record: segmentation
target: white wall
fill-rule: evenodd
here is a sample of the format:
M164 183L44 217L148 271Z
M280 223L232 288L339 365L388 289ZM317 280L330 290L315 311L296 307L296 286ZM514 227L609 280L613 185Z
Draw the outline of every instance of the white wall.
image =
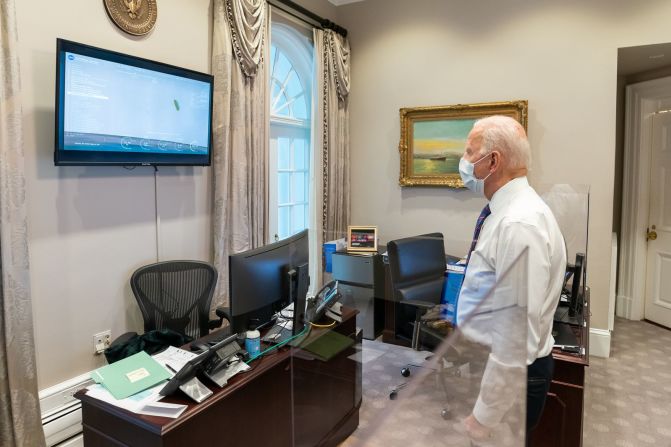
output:
M383 240L435 230L445 232L448 252L466 252L475 221L484 201L467 191L398 187L399 107L405 107L529 99L529 133L534 159L531 183L591 184L588 260L589 283L592 288L592 327L607 329L615 152L616 65L618 47L671 41L668 19L671 15L671 3L660 0L642 2L523 0L504 2L493 0L466 2L459 0L370 0L338 8L338 21L349 30L352 50L351 137L352 160L352 220L354 224L378 224Z
M105 363L103 357L92 355L92 335L110 328L114 337L130 330L142 331L142 320L128 283L130 275L137 267L155 261L157 252L154 206L154 180L152 168L144 167L128 170L118 167L55 167L53 163L55 46L58 37L210 73L212 0L159 0L157 25L147 37L132 37L119 30L109 19L101 1L81 0L16 0L22 85L31 268L31 280L39 388L43 389L91 370ZM160 260L179 259L211 260L211 169L197 167L163 168L158 173L158 208L161 221L159 246ZM326 0L298 0L301 5L335 21L336 8Z
M338 23L337 16L339 8L335 6L327 0L294 0L294 2L302 6L312 12L322 17Z
M156 260L153 170L147 166L130 170L119 167L54 167L53 160L55 56L56 37L60 37L209 73L211 14L210 0L162 0L158 2L158 19L154 31L144 39L131 37L118 30L108 19L102 1L80 0L22 0L16 2L22 84L32 291L39 389L45 388L103 365L103 358L92 354L92 334L110 328L114 337L128 330L142 330L142 321L128 284L133 269ZM159 211L161 218L161 260L184 258L208 260L210 256L210 168L167 168L160 168L158 182Z

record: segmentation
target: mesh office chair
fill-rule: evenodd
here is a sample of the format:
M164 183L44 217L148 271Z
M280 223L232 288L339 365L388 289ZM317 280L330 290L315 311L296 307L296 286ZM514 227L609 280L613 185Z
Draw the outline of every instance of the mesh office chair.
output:
M170 329L189 336L195 339L208 334L210 330L221 326L223 319L209 320L210 305L218 277L216 269L208 263L197 261L185 261L168 261L151 264L140 268L134 272L130 280L131 287L140 308L144 321L144 332L157 329Z

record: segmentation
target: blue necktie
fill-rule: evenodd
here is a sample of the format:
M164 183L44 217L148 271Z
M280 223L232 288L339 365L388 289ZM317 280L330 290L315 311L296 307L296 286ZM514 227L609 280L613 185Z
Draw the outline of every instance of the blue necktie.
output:
M471 254L475 248L478 240L481 229L485 219L491 214L490 208L488 203L483 209L480 214L477 220L474 232L472 243L469 250L467 258L467 265L470 260Z

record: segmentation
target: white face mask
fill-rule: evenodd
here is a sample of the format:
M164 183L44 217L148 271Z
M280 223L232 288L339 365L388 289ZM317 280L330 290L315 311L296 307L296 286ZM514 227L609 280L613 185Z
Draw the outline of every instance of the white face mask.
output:
M490 172L485 178L481 179L476 178L474 174L474 166L491 154L491 153L484 156L474 163L468 161L462 156L459 163L459 172L464 184L468 189L481 195L484 195L484 182L492 173Z

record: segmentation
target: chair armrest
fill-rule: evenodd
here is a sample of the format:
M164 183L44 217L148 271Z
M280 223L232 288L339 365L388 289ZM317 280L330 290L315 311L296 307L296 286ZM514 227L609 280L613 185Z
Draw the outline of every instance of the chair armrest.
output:
M208 323L208 329L211 330L216 329L221 327L223 323L223 319L221 318L219 319L209 320Z
M226 319L230 326L230 320L229 309L225 307L219 307L215 309L216 315L220 318L217 320L209 320L208 324L208 328L211 330L221 327L223 324L223 320Z
M216 315L222 319L226 319L229 323L229 325L231 321L230 310L228 307L220 306L222 307L217 307L215 311Z
M409 299L403 299L399 301L400 303L409 305L427 310L432 308L436 306L437 304L435 303L426 301Z

